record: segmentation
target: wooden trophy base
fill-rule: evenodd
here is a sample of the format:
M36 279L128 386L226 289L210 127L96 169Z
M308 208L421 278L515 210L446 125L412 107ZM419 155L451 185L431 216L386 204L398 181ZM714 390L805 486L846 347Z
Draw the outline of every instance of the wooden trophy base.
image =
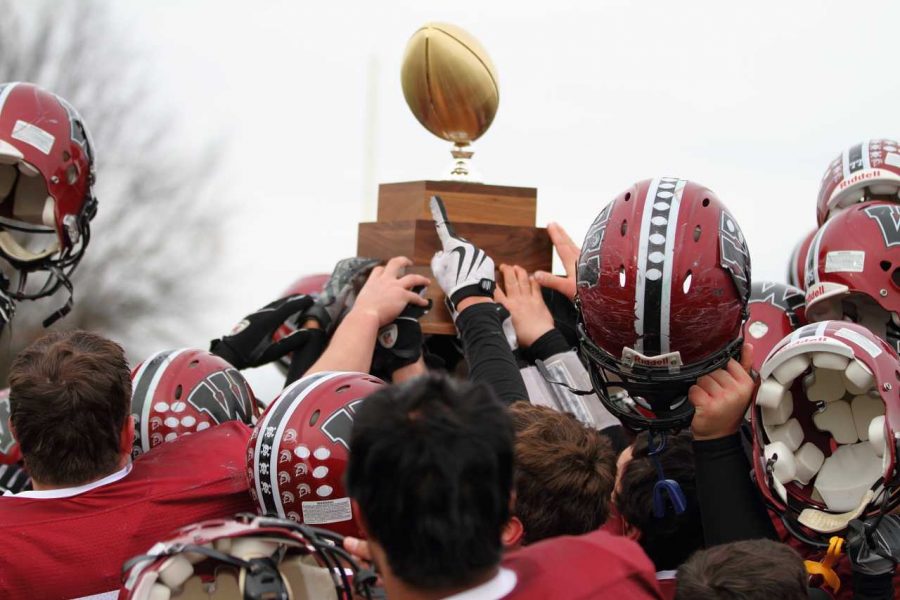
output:
M436 194L443 200L450 221L458 234L485 250L497 266L501 264L519 265L531 272L539 269L549 271L552 263L552 244L546 229L535 227L537 189L499 186L452 181L419 181L379 185L377 222L359 224L357 255L385 259L400 255L409 257L415 264L409 271L433 278L430 268L431 257L442 247L435 231L429 204L430 198ZM441 288L433 281L426 294L433 302L432 310L420 320L424 334L456 334Z

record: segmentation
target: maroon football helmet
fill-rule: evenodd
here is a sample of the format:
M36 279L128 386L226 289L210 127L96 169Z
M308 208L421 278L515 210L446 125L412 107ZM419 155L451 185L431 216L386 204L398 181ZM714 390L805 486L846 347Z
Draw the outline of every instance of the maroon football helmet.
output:
M72 106L60 97L28 83L0 83L0 254L20 272L19 284L10 291L16 299L33 299L54 294L61 285L71 288L69 277L79 262L89 241L89 223L96 213L97 205L92 189L95 180L94 155L91 139L82 118ZM46 272L46 278L39 287L25 289L28 273ZM53 318L68 311L68 306Z
M844 530L851 519L887 513L900 505L900 475L897 470L897 437L900 433L900 360L889 345L858 324L839 321L828 321L805 325L778 343L760 369L761 382L755 395L751 411L753 435L755 480L768 503L781 515L793 535L822 542Z
M808 252L806 273L807 281L806 291L807 317L810 322L829 320L848 320L861 324L889 343L896 349L900 349L900 204L878 201L873 201L847 208L829 219L816 235Z
M753 282L748 308L750 314L744 324L743 333L745 341L750 342L754 348L753 369L758 372L768 353L785 337L805 323L805 295L801 290L793 286L775 282Z
M187 348L158 352L136 367L132 373L133 390L132 411L135 421L135 439L132 453L134 457L155 447L178 437L200 431L229 420L239 420L250 425L257 415L257 403L248 383L239 371L222 358L203 350Z
M235 518L205 521L181 528L170 539L157 543L144 555L133 558L124 564L125 578L118 597L123 600L154 600L173 598L217 598L262 600L277 599L334 598L340 600L373 597L374 574L361 568L351 556L343 550L341 536L284 519L239 515Z
M356 408L363 399L384 386L382 381L368 374L345 372L324 372L303 377L286 388L263 414L254 430L247 448L247 472L250 482L250 492L261 513L290 519L296 522L323 527L344 535L361 536L361 531L352 510L343 479L349 456L349 440Z
M20 449L9 428L10 407L9 402L9 387L0 391L0 464L17 464L22 458Z
M820 226L842 210L857 203L872 200L883 200L897 202L900 188L900 144L890 139L873 139L857 144L846 150L831 163L823 176L820 188L817 205L817 219Z
M610 411L632 429L674 429L688 426L694 413L686 393L698 377L724 366L732 357L738 357L742 346L741 327L746 316L750 289L750 258L743 235L735 220L712 191L698 184L675 178L661 178L639 182L618 196L600 214L587 232L578 263L576 304L579 315L580 352L589 369L597 394Z
M790 285L802 290L805 289L805 274L806 258L809 247L817 231L814 229L804 236L792 251L788 268L787 280Z
M330 274L314 274L301 277L291 285L283 292L282 297L286 297L301 294L317 298L330 278ZM292 320L289 320L282 324L275 332L272 337L275 342L281 340L297 330L299 324ZM292 354L288 354L277 361L276 364L282 371L286 373L290 366Z

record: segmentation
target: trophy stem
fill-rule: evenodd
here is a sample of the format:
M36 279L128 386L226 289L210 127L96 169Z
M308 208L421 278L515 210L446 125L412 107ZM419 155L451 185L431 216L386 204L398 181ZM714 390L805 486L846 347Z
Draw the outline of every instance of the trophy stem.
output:
M469 144L456 142L454 145L451 154L454 160L445 179L472 182L477 182L480 178L471 165L470 161L474 153Z

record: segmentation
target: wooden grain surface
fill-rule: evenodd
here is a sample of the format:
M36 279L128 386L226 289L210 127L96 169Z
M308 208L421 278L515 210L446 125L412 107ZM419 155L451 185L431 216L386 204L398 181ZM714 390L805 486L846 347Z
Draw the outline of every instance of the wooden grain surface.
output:
M539 269L549 270L552 262L552 244L545 228L465 223L458 223L453 225L459 235L469 240L487 252L497 265L503 263L520 265L530 272ZM408 256L416 265L429 265L432 257L441 247L432 221L419 220L414 221L379 223L359 223L357 255L386 259L398 255Z
M487 252L498 266L503 263L520 265L530 272L540 269L550 271L552 264L552 244L546 229L527 226L495 225L472 223L455 223L454 227L459 235L471 241ZM409 257L416 265L408 270L433 278L430 268L431 257L441 248L432 220L418 220L382 223L359 223L357 255L386 259L400 255ZM427 296L433 300L433 310L420 320L424 332L428 334L455 334L455 328L445 306L443 292L434 281L428 288Z
M455 223L463 222L534 227L536 223L537 189L531 188L500 186L448 181L417 181L379 185L377 218L379 222L431 220L429 202L432 195L439 195L444 203L450 220Z

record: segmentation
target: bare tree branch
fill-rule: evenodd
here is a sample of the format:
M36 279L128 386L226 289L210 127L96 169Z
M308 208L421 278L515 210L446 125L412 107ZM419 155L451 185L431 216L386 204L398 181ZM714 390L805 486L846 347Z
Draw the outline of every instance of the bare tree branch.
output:
M92 241L74 277L75 305L72 313L54 327L92 329L122 342L134 360L165 345L198 343L187 335L207 298L202 294L213 287L210 274L220 248L224 209L220 191L214 189L212 176L220 162L220 140L209 139L199 152L180 143L175 122L157 108L146 66L138 51L111 22L109 0L71 0L64 3L41 0L0 0L0 81L31 81L62 96L79 109L92 133L98 158L96 191L99 201L99 213L92 223ZM12 328L10 347L0 349L0 379L5 380L6 367L16 352L42 334L41 320L66 300L61 293L54 298L20 304Z

